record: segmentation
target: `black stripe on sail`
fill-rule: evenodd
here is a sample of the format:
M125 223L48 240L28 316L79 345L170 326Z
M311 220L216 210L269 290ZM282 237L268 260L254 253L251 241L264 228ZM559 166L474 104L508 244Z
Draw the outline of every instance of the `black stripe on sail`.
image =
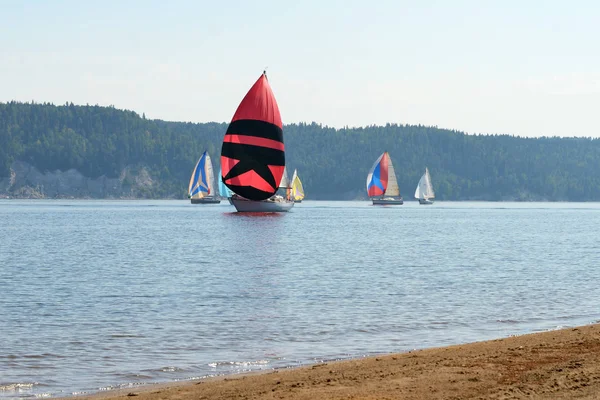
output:
M281 128L271 123L259 120L253 120L244 119L231 122L225 134L234 134L251 136L264 138L274 140L283 143L283 133Z
M222 156L240 161L222 178L226 185L236 193L249 199L256 200L266 199L276 192L279 183L275 179L269 165L278 166L285 166L285 153L280 150L241 144L224 142L222 148ZM248 172L253 171L264 179L270 185L274 188L272 192L266 195L262 195L258 193L267 193L265 192L245 185L243 190L238 186L230 185L226 182L230 179ZM250 189L256 190L257 193L243 195L241 191Z
M250 162L254 165L264 165L285 166L285 153L280 150L243 144L224 142L222 145L221 155L230 158L246 162Z
M269 166L285 167L285 151L267 146L272 145L276 147L283 147L283 136L282 129L271 123L259 120L242 119L234 121L230 124L225 135L237 135L271 140L271 143L263 143L259 140L254 141L256 144L235 143L224 141L222 145L221 156L238 161L223 177L225 184L235 193L248 199L258 201L267 199L275 193L279 185ZM251 179L247 182L241 181L241 186L228 184L227 181L244 174L252 170L272 187L272 191L264 192L265 187L261 185L261 189L251 186ZM246 140L252 143L253 140Z

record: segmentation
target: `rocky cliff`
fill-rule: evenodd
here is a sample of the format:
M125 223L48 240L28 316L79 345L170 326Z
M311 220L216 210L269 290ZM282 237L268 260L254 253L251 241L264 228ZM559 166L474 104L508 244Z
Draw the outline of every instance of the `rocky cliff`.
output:
M46 171L42 172L25 162L16 161L11 166L10 177L0 177L0 197L9 198L137 198L147 198L151 196L157 183L144 167L128 167L123 170L118 178L110 178L103 176L96 178L85 177L79 171L72 169L65 171Z

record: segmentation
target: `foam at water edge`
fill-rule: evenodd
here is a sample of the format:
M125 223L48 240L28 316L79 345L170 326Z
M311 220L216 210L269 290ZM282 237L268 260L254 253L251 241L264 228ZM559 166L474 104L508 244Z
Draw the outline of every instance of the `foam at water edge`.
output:
M36 382L32 383L12 383L8 384L0 385L0 391L16 391L18 392L28 390L33 388L33 386L39 384Z
M244 361L240 362L230 361L215 362L209 363L207 365L213 368L215 368L223 366L246 367L259 366L268 365L270 361L266 360L258 360L256 361Z

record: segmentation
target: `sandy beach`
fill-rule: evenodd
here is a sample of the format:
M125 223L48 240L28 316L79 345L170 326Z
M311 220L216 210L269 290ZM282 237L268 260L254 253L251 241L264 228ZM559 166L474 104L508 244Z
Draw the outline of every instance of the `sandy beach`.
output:
M511 337L488 341L345 361L322 363L305 367L160 385L152 385L126 390L105 392L90 396L81 396L77 399L122 399L135 397L140 400L231 399L500 399L600 399L600 324Z

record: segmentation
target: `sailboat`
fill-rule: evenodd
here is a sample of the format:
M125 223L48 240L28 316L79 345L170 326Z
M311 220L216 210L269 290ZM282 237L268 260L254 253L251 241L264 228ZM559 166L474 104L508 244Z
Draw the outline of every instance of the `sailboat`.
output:
M428 205L433 204L433 200L432 200L435 196L431 181L431 178L427 167L425 172L420 179L415 192L415 196L419 201L420 205Z
M217 204L221 202L213 193L214 181L212 165L210 157L206 151L205 151L196 164L191 176L188 189L188 196L190 199L192 204Z
M218 184L219 189L219 193L220 197L224 200L228 200L229 204L232 204L231 199L233 193L224 183L222 179L222 173L220 168L219 173L219 186Z
M292 197L295 203L301 203L304 198L305 197L303 188L302 183L299 178L297 172L297 170L294 170L292 181Z
M233 193L231 201L238 212L288 212L295 203L286 196L276 195L277 191L281 185L285 170L285 149L283 141L283 127L277 103L266 76L266 70L261 75L241 101L232 119L224 136L221 153L222 181ZM286 190L289 185L286 181Z
M375 162L372 167L367 176L367 188L368 196L372 199L373 205L402 205L403 201L399 189L393 165L388 152L384 152Z

